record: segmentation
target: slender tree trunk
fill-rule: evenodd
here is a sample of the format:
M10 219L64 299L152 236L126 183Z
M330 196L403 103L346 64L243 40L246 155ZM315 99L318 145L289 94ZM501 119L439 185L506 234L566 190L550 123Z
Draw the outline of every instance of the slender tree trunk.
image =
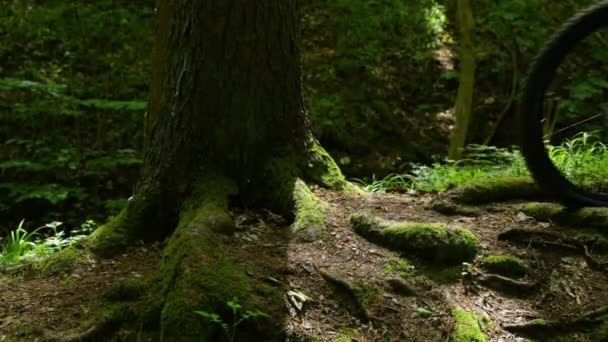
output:
M469 126L472 115L472 102L474 86L475 70L475 63L473 47L474 21L472 8L469 0L457 0L457 14L460 37L460 76L459 85L455 107L455 115L456 119L455 126L450 141L450 146L448 152L448 157L453 160L457 160L461 158L462 152L465 145Z

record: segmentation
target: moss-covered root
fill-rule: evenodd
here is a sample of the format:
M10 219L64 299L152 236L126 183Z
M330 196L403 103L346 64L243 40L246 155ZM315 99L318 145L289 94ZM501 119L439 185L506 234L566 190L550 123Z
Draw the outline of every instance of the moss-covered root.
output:
M93 232L87 239L87 244L92 252L96 255L102 257L109 257L122 251L133 242L127 229L129 223L127 219L129 215L128 213L129 206L121 211L118 215L112 218L105 224Z
M126 305L115 305L107 308L94 320L86 324L87 329L74 331L65 331L58 334L45 334L43 341L62 342L91 341L99 341L108 339L109 336L113 336L121 327L125 322L132 321L135 317L134 312Z
M589 341L606 341L608 337L608 306L605 306L574 317L568 317L564 319L552 320L537 319L524 323L503 326L505 330L520 335L541 340L554 340L553 337L560 336L564 336L574 332L587 332L593 329L593 331L587 336Z
M379 293L378 287L357 285L343 279L337 277L336 275L330 274L324 271L320 271L321 276L327 283L332 290L334 296L338 303L353 316L364 322L368 322L370 319L370 315L368 310L368 306Z
M484 270L490 273L493 273L509 277L513 277L516 278L525 276L527 272L527 267L525 263L520 259L516 257L512 256L502 255L490 255L484 257L481 261L481 265Z
M504 177L506 178L489 179L474 181L452 190L446 195L456 202L467 204L481 204L519 199L538 199L546 197L537 186L531 178L527 177Z
M307 165L303 171L306 180L314 182L331 189L344 191L348 193L362 195L366 193L355 185L347 181L336 163L325 149L315 140L311 139L308 144L309 154L308 152L309 158Z
M92 256L85 250L76 245L74 245L60 251L57 253L42 261L41 268L43 272L54 273L63 272L71 269L78 265L92 262Z
M463 228L452 229L440 224L436 224L405 222L391 222L370 216L366 214L353 214L350 220L356 232L371 241L406 254L415 255L435 264L453 264L472 260L479 250L479 242L475 235Z
M480 215L481 211L477 208L469 206L458 204L452 201L443 198L439 198L431 202L426 208L427 209L435 211L441 214L450 216L455 215L463 216L476 217Z
M155 291L162 302L160 317L161 339L165 341L216 341L221 339L222 332L218 325L194 314L194 310L202 310L211 313L217 313L225 321L230 322L232 317L225 315L229 310L226 303L236 296L246 309L259 309L270 313L275 308L269 302L273 298L264 298L258 302L263 302L264 308L256 307L253 281L229 254L221 248L221 240L230 237L220 233L233 225L228 210L228 195L233 187L230 183L220 179L213 179L198 187L192 198L187 201L182 209L179 223L165 249L160 269L160 280ZM272 303L283 303L280 299ZM274 330L269 328L266 334Z
M452 315L454 322L454 329L450 341L455 342L485 342L486 339L482 331L477 318L475 314L466 311L461 308L456 308L452 311Z
M608 232L608 208L593 207L575 208L568 208L560 204L554 203L532 202L520 205L520 210L528 215L540 220L549 220L557 222L561 224L581 226L589 228L594 228L603 231Z
M328 205L314 194L303 181L298 179L295 183L294 190L295 212L295 219L292 227L295 237L300 240L309 242L317 240L325 229L325 215Z

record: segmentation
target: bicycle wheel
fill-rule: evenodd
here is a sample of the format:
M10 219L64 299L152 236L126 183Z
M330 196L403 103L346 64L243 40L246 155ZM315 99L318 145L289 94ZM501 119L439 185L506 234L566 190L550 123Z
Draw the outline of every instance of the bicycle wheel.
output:
M529 169L537 183L544 191L555 196L564 203L570 205L608 206L608 193L598 190L586 188L569 180L553 163L544 144L544 123L543 116L546 94L553 80L560 65L575 46L591 34L608 26L608 1L601 2L577 14L562 26L561 30L556 33L545 46L532 65L527 77L520 102L519 117L522 130L522 152Z

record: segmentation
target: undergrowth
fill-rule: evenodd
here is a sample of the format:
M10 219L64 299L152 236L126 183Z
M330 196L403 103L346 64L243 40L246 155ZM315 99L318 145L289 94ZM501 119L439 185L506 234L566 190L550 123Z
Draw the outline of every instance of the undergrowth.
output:
M97 224L91 220L86 221L77 229L72 230L69 234L59 228L62 224L62 222L55 221L44 225L27 232L23 225L26 220L22 220L16 229L12 230L4 237L0 239L0 270L9 269L17 264L22 263L33 265L45 258L83 239L97 228Z
M382 178L373 177L369 180L354 179L353 181L363 187L364 191L373 192L440 192L479 179L483 179L529 175L523 157L516 148L509 149L487 146L473 145L468 147L464 159L457 161L446 160L428 165L412 164L407 172L390 174ZM585 187L591 187L606 190L608 175L608 147L599 141L594 133L582 132L558 146L546 146L549 156L566 177L575 183Z
M417 191L432 192L440 192L476 179L526 175L527 171L522 157L518 150L476 145L467 146L467 150L463 159L458 161L445 160L436 162L430 165L414 164L403 165L408 171L390 174L382 178L371 177L371 180L354 179L353 181L363 187L366 192L401 192L412 193Z

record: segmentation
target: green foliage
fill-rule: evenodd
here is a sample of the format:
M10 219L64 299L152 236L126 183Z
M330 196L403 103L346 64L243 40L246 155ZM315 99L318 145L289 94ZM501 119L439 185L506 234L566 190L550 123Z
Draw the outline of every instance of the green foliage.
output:
M608 190L608 163L608 150L607 146L600 142L597 137L592 133L583 132L568 140L561 145L548 147L549 155L559 169L572 181L584 187L593 188L604 191Z
M479 179L495 178L526 175L527 171L524 161L519 151L489 146L471 145L467 149L463 159L456 162L447 160L442 163L438 162L428 165L412 164L409 171L402 174L391 174L381 179L372 178L370 182L355 178L354 182L360 184L365 191L372 192L384 192L388 191L405 192L423 191L428 192L444 191L453 187Z
M242 306L236 297L226 302L227 306L232 310L232 325L226 322L216 313L212 313L205 311L193 311L197 314L213 323L219 324L230 342L235 341L236 334L238 326L243 322L250 319L254 319L260 317L269 317L269 315L259 310L242 310Z
M140 165L141 129L146 102L141 100L147 97L150 70L151 22L154 4L150 1L131 2L99 0L82 3L59 1L49 3L0 0L0 37L4 43L0 47L0 169L3 177L0 186L0 220L7 222L19 218L23 212L37 212L40 216L29 219L43 222L61 217L67 226L77 226L84 212L94 212L95 219L103 219L119 210L130 193ZM0 236L11 228L0 226Z
M449 43L449 34L446 30L447 18L442 3L434 0L415 1L385 0L342 0L329 2L317 0L304 1L303 34L303 61L305 73L305 103L312 118L313 128L323 144L332 150L338 149L354 156L377 152L381 154L397 150L410 152L400 154L409 158L418 147L413 147L408 133L413 133L411 115L404 108L416 108L421 99L441 109L446 107L440 103L449 97L444 91L447 81L442 79L434 59L437 50ZM422 149L438 152L442 143L430 139L431 149L424 145ZM425 115L423 110L417 110L416 114Z
M23 227L24 221L23 219L15 230L10 231L8 235L0 240L0 269L9 268L19 262L23 262L33 264L69 246L82 240L97 228L97 224L91 220L84 221L78 229L73 229L67 237L66 232L58 229L62 222L54 222L48 223L29 232Z
M44 228L57 226L58 222L54 222L48 226L39 227L31 232L27 232L23 227L24 220L22 220L16 229L11 231L8 236L0 240L1 244L0 259L2 264L8 264L15 263L18 259L24 255L35 246L34 241L39 234L39 231Z

